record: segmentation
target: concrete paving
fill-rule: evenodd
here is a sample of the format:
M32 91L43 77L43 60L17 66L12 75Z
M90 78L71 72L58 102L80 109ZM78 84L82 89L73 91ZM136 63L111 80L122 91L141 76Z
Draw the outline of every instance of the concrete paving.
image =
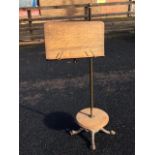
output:
M98 58L94 59L94 72L95 102L95 106L105 110L110 115L110 121L106 129L113 129L118 133L114 136L109 136L103 133L96 134L96 143L97 151L92 151L89 149L90 139L89 133L83 132L76 136L71 137L68 133L68 130L78 128L74 120L74 117L79 110L89 106L89 92L88 69L88 59L80 59L74 64L72 60L56 61L45 61L45 50L44 45L40 45L20 47L20 106L19 104L20 112L20 155L99 155L134 155L135 147L135 108L135 93L134 89L135 81L135 74L134 70L135 66L135 48L134 37L130 36L124 36L120 37L117 37L106 39L105 46L106 56L102 58Z

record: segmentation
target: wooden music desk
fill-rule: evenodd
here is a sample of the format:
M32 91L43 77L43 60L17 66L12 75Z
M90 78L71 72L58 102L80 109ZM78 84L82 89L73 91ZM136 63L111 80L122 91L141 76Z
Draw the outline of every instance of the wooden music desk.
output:
M94 108L93 85L93 58L96 57L104 56L105 55L104 48L104 24L103 22L95 21L74 22L76 21L72 22L49 22L45 23L44 28L45 37L46 59L48 60L52 60L56 59L58 60L76 58L90 58L90 67L89 65L90 73L90 107L88 108L83 109L77 113L76 117L76 121L77 123L80 127L80 129L76 131L74 130L70 131L70 134L73 135L77 134L84 130L88 132L91 132L91 149L94 150L96 149L95 142L95 133L99 132L100 131L104 132L108 134L114 135L115 133L113 130L109 131L104 128L108 123L109 122L109 118L108 114L104 111L98 108Z

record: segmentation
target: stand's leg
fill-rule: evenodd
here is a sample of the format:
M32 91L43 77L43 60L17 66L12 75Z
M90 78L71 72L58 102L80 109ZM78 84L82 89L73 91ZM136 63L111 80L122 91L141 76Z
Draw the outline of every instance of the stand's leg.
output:
M101 131L109 135L115 135L117 133L113 130L109 130L111 131L104 129L106 128L102 128Z
M78 134L84 130L85 129L81 128L78 130L71 130L70 133L71 136Z
M91 132L91 149L94 150L96 149L95 140L95 132Z

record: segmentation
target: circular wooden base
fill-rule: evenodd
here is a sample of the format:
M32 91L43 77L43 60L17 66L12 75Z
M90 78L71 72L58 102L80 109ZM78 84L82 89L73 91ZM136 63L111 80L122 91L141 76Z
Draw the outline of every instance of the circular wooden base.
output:
M108 124L109 120L109 118L108 114L104 111L98 108L93 108L93 115L94 116L90 117L90 108L86 108L81 110L77 113L76 118L76 120L79 126L83 128L93 132L97 132Z

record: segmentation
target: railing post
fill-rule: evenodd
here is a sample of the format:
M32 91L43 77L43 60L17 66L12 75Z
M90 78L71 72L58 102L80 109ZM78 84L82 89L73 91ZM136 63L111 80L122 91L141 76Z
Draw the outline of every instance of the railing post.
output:
M128 6L128 17L132 16L130 15L132 3L132 0L129 0L129 2L131 2Z
M91 8L90 4L88 4L88 20L91 21L91 14L92 16Z
M87 4L85 7L85 20L90 21L91 19L91 8L90 4Z
M84 16L85 14L84 20L88 20L88 5L89 4L85 5L84 10Z
M28 20L29 24L29 27L30 31L29 29L30 35L30 39L33 40L33 36L32 38L33 32L31 28L32 28L32 23L31 19L32 19L31 9L29 9L27 10L28 14L28 16L29 22Z

